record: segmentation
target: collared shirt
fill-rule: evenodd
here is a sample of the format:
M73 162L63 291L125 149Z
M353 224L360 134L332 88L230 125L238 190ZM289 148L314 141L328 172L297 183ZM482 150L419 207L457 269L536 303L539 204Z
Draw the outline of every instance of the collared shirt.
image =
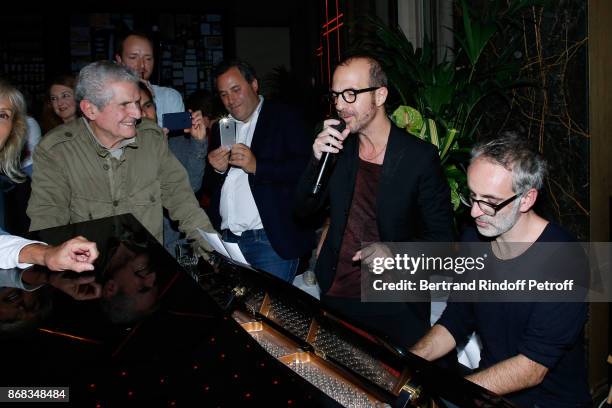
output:
M185 109L181 94L173 88L166 87L150 84L153 91L153 96L156 107L158 125L162 127L163 114L170 113L184 112Z
M120 159L123 153L124 147L135 142L136 141L136 137L131 138L122 140L118 145L110 149L102 145L98 138L93 131L89 123L89 121L84 118L81 118L84 122L90 134L93 138L93 140L97 143L99 147L106 150L116 159Z
M222 218L221 229L228 229L233 233L240 236L244 231L258 229L262 229L263 225L249 184L248 175L242 168L230 167L221 191L220 204L220 214ZM260 101L257 107L251 116L244 122L236 120L236 143L242 143L250 148L254 132L264 99L262 96L258 96Z

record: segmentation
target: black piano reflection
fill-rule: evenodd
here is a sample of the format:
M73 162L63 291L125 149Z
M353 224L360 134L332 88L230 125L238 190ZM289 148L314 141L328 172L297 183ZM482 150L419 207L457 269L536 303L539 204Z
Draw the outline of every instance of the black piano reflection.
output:
M295 288L266 274L221 262L216 270L201 262L198 269L180 267L130 214L38 231L33 237L54 244L76 235L82 235L97 243L101 255L95 265L96 284L101 286L100 298L78 301L55 285L27 291L14 288L0 288L0 342L4 352L0 386L69 386L71 405L81 407L161 406L170 407L260 405L277 406L431 406L432 401L450 400L459 406L510 407L504 400L462 379L446 373L415 357L401 354L391 346L321 309L317 301ZM65 280L79 278L66 273ZM11 271L0 271L5 277Z

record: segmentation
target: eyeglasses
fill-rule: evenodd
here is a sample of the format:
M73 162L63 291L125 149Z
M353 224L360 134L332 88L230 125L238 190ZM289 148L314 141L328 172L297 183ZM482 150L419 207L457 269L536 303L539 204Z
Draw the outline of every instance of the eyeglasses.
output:
M348 103L353 103L357 100L357 95L361 93L370 92L378 89L381 87L367 87L369 88L357 89L346 89L342 91L338 92L332 91L330 90L329 94L329 98L331 102L335 104L337 102L337 98L341 95L344 100Z
M469 196L466 200L463 196L460 196L460 199L463 204L471 208L473 207L474 203L477 203L481 211L485 214L489 216L495 216L497 212L521 196L520 194L515 194L515 195L507 199L498 204L493 204L483 200L476 200Z

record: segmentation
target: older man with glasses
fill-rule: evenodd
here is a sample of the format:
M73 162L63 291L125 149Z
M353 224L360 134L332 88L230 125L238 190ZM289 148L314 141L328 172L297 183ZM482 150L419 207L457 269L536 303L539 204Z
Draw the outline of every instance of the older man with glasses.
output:
M417 343L411 351L428 360L435 360L452 350L474 331L479 335L483 345L479 370L467 377L471 381L501 395L505 395L519 407L591 407L587 381L583 330L587 318L588 304L576 302L521 302L518 296L511 302L468 303L458 302L449 303L442 316L426 336ZM570 271L581 262L567 246L561 246L553 254L537 249L534 243L575 241L574 237L559 227L536 214L533 209L542 186L546 167L542 158L530 150L523 139L514 134L509 134L474 148L468 172L469 200L465 200L477 227L464 232L463 241L490 242L488 258L492 260L488 270L510 279L521 273L532 274L546 269L555 257L556 265L566 265ZM552 273L560 276L562 271L554 269ZM524 250L525 244L529 245L529 251Z
M384 106L388 93L386 76L378 61L367 56L353 56L340 63L335 69L330 96L340 119L346 123L346 129L340 132L332 126L339 124L339 119L328 119L314 142L312 159L300 183L296 211L299 216L308 217L329 207L330 226L322 247L315 270L322 293L321 298L324 304L351 318L365 328L387 337L399 346L410 347L429 329L430 303L361 303L361 263L368 264L377 254L369 248L362 249L362 243L418 241L453 241L452 214L449 189L441 167L437 151L434 146L408 134L391 123ZM319 194L312 194L321 158L325 152L338 157L328 182Z

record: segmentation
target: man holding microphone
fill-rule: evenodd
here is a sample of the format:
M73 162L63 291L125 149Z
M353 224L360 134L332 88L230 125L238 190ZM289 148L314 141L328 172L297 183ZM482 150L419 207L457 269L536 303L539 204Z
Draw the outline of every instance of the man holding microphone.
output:
M326 120L312 147L312 157L299 185L295 211L300 217L308 218L329 207L330 225L318 259L315 271L322 292L321 299L324 304L357 322L363 327L387 338L399 346L409 347L429 329L430 303L361 303L361 262L369 263L377 255L371 247L362 249L362 243L378 242L433 241L453 241L452 214L449 189L441 168L438 153L434 146L408 134L391 123L384 107L387 96L387 78L378 61L368 56L353 56L340 63L335 70L330 94L338 115L346 124L346 129L340 132L332 127L340 123L336 118ZM329 179L319 193L312 194L318 173L319 161L325 152L338 156Z

